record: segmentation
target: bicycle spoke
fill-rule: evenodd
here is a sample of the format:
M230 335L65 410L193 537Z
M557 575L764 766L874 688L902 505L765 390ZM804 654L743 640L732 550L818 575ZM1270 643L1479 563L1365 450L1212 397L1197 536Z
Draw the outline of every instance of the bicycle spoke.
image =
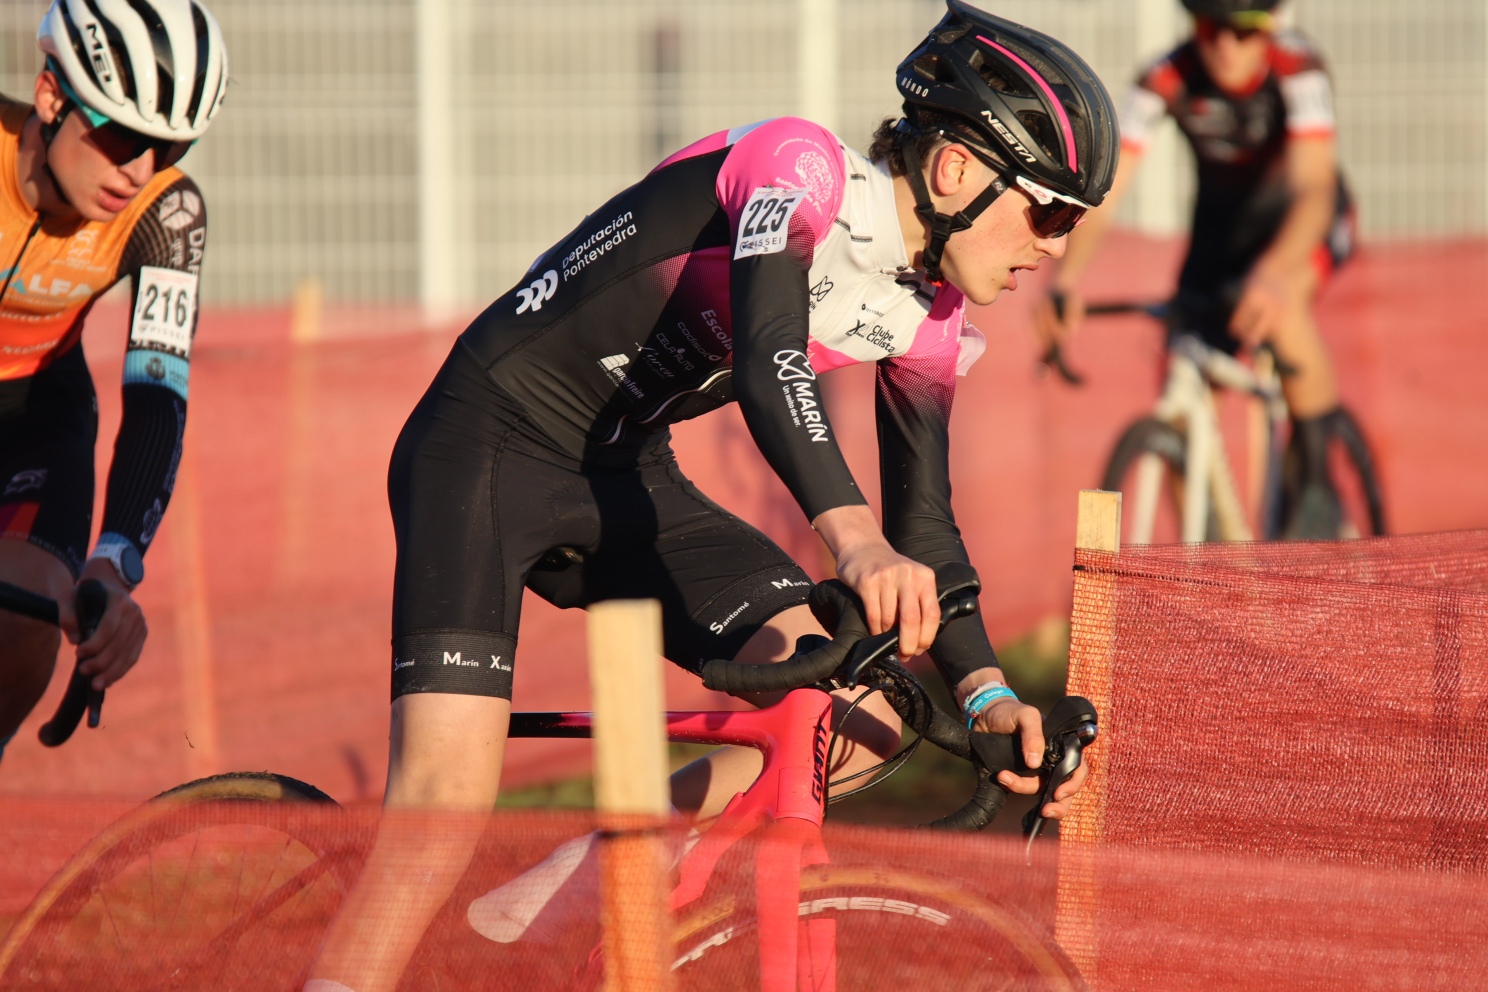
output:
M177 969L176 976L188 975L207 964L209 960L217 959L219 964L224 963L227 956L247 931L306 890L322 875L330 869L322 858L316 860L275 889L248 907L245 912L226 928L207 940L199 951Z
M201 833L197 832L193 836L192 846L188 856L185 871L183 875L182 896L175 901L175 907L167 932L174 931L177 919L179 919L181 906L185 903L184 895L190 876L191 869L195 862L196 855L200 845Z

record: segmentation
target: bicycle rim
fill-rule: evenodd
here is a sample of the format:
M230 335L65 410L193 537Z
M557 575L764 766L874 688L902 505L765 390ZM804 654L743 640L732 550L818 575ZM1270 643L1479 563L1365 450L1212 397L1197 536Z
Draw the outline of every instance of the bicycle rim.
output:
M344 895L344 871L315 830L287 826L284 817L268 815L273 804L331 802L330 798L304 783L267 773L221 775L188 784L156 797L99 835L57 873L19 919L0 948L0 988L71 989L95 976L116 989L199 988L249 990L291 987L313 955L321 926Z
M1381 487L1376 473L1374 457L1363 431L1347 409L1340 408L1335 423L1334 443L1330 447L1330 468L1338 488L1344 516L1344 537L1381 536L1387 532Z
M1121 542L1123 547L1176 543L1181 541L1186 459L1186 443L1181 433L1170 424L1153 418L1144 418L1133 423L1118 440L1103 478L1102 489L1123 493ZM1218 527L1211 505L1206 526L1207 539L1217 539Z
M835 921L835 971L837 992L865 992L872 989L952 988L974 992L1084 992L1088 988L1051 937L1014 909L991 903L947 881L897 871L831 866L803 872L799 908L801 921ZM722 992L759 986L759 946L753 909L723 901L691 913L678 924L674 972L678 992Z

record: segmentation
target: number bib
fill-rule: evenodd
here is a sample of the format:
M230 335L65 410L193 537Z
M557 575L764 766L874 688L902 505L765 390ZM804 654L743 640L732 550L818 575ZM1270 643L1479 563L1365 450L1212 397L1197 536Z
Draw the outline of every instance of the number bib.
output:
M784 190L763 186L754 191L740 215L740 224L733 259L739 259L747 256L780 252L786 247L789 231L789 220L800 202L808 193L807 189Z
M196 305L198 275L173 269L145 266L140 269L138 278L139 284L130 336L130 346L160 348L184 358L189 357Z

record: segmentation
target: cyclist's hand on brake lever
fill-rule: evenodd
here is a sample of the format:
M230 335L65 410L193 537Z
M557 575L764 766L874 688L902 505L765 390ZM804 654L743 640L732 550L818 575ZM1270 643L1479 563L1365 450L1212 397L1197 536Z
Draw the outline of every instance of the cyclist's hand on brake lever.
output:
M977 717L973 729L987 733L1018 734L1025 763L1035 769L1041 764L1046 743L1042 731L1042 719L1037 708L1009 698L998 700L987 706ZM1082 787L1088 773L1086 765L1088 755L1076 769L1069 779L1056 790L1053 802L1045 805L1041 813L1047 819L1060 819L1069 813L1072 798ZM1043 787L1039 777L1020 777L1009 770L998 774L998 782L1010 792L1028 795L1038 794Z
M899 656L906 660L929 649L938 631L940 612L934 572L929 568L895 552L881 537L878 544L868 543L847 547L837 558L838 577L857 593L863 602L865 617L870 633L878 634L897 626L899 630Z
M1304 304L1306 290L1295 275L1268 264L1263 260L1257 263L1248 277L1231 319L1230 332L1235 339L1252 349L1272 339L1280 328L1289 311Z
M862 505L838 507L821 514L812 522L835 556L838 577L861 598L870 634L877 634L899 627L899 656L905 660L929 649L937 633L941 614L934 572L928 567L897 553L884 537L871 510Z
M96 579L106 588L108 599L107 607L94 635L78 646L77 653L83 674L93 677L92 684L95 689L106 689L120 679L139 659L147 634L147 626L141 610L119 578L111 563L103 559L91 559L84 568L80 579ZM76 619L69 636L76 636Z

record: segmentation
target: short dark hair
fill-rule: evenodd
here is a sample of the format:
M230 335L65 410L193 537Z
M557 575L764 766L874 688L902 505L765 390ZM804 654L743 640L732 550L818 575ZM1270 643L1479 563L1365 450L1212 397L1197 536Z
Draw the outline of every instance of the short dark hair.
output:
M965 134L967 126L954 116L921 110L916 116L914 128L916 134L910 148L916 160L912 167L922 170L932 153L941 146L952 142L975 145L977 150L995 159L999 158L984 143ZM873 134L867 156L872 162L885 164L892 176L904 176L911 164L905 161L900 143L902 118L888 117L883 120Z

